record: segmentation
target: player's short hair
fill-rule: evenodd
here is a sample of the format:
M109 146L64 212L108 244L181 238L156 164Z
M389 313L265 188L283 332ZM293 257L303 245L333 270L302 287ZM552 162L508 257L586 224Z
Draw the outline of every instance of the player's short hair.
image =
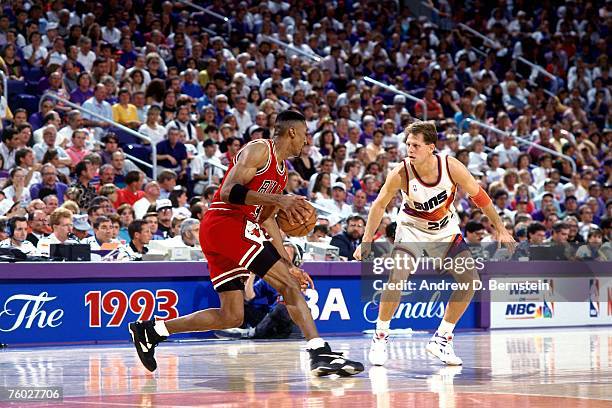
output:
M279 136L285 135L289 128L295 126L296 122L305 123L306 119L304 115L298 111L290 110L286 110L281 112L277 115L276 120L274 125L275 133Z
M438 136L435 124L431 121L419 121L417 120L408 126L406 130L407 134L411 134L415 135L421 134L423 135L423 139L426 144L435 144L438 140Z

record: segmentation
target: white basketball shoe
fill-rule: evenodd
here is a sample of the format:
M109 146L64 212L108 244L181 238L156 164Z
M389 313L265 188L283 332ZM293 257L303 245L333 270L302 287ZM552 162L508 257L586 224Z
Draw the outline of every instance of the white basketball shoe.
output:
M383 366L388 359L388 352L387 348L388 344L388 335L384 332L375 332L374 336L373 336L369 353L369 360L372 365L377 366Z
M426 350L431 354L439 359L447 365L454 366L462 365L462 359L455 354L453 347L453 335L448 333L443 335L436 332L432 337L426 346Z

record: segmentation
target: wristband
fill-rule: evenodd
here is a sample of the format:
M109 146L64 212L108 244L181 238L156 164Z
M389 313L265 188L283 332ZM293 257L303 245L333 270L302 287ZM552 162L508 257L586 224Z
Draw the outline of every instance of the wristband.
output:
M233 204L244 205L246 198L249 189L243 185L239 184L235 184L232 188L229 195L229 203Z
M478 193L474 196L470 196L470 197L475 204L481 209L485 207L492 202L489 196L488 195L480 185Z

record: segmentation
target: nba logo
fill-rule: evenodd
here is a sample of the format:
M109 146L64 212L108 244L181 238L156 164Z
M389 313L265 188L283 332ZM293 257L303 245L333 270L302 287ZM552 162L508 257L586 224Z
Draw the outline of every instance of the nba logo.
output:
M417 185L415 184L413 184L413 191L416 192L417 190Z
M590 279L589 284L589 309L590 309L589 313L590 317L599 317L599 279Z

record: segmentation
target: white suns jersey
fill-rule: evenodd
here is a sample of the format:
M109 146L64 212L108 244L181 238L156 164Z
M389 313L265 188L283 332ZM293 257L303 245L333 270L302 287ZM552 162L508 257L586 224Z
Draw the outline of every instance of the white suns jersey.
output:
M438 178L435 183L428 184L423 181L407 158L402 161L408 182L408 190L402 192L403 201L397 217L398 228L416 228L419 232L418 236L425 240L431 239L435 240L460 233L458 218L453 202L455 198L456 186L449 173L448 166L448 156L436 152L435 156L438 163L437 170ZM399 233L397 237L407 235Z

